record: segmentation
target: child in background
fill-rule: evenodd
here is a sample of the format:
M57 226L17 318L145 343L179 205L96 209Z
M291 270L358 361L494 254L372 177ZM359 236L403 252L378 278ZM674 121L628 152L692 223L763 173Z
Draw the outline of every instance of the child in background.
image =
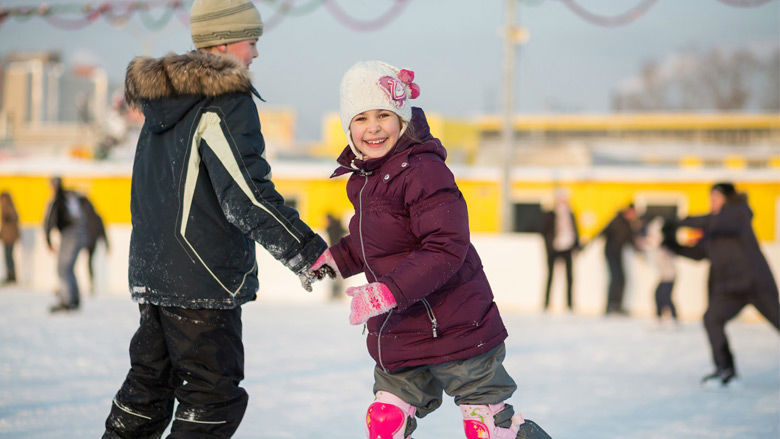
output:
M412 73L378 61L357 62L342 78L340 93L340 113L348 144L338 159L339 167L332 176L350 174L346 192L356 211L349 224L349 234L324 253L311 269L316 270L326 264L345 278L365 271L369 284L347 289L346 294L352 298L350 324L368 324L367 347L375 362L375 399L366 413L366 429L369 439L409 439L416 426L415 417L422 418L442 405L442 391L454 397L462 412L466 438L517 438L541 439L550 438L536 423L525 419L505 402L517 387L503 366L506 332L479 257L469 238L467 206L445 161L446 151L439 140L431 136L424 112L408 103L420 94Z
M664 312L668 309L674 322L678 323L676 309L672 300L672 292L676 278L676 270L674 264L674 254L668 247L664 245L664 228L666 227L664 219L659 216L654 218L647 224L645 237L643 241L643 247L649 258L650 262L654 265L659 277L657 286L655 292L656 310L659 326L661 325Z

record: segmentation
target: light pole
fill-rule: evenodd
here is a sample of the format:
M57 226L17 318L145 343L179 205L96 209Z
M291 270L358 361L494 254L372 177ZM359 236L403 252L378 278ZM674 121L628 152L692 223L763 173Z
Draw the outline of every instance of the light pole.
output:
M513 107L514 81L515 46L524 43L528 40L529 35L526 29L515 25L515 4L517 0L505 0L505 22L502 34L504 47L503 68L503 122L502 127L503 161L502 172L501 209L502 215L501 228L502 232L507 233L512 231L513 225L511 186L511 174L513 159L514 127L513 121L514 111Z

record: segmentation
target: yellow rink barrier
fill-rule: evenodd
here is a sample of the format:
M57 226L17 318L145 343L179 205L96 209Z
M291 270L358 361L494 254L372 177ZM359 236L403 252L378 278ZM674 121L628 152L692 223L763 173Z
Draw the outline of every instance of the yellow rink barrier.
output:
M512 185L513 199L517 202L531 201L549 207L555 187L564 187L569 190L572 206L579 219L581 233L586 240L592 237L612 218L617 210L632 202L640 207L645 204L677 204L680 214L706 214L709 208L709 190L716 178L691 179L681 172L679 180L667 178L660 180L633 178L595 178L596 170L585 176L555 180L548 177L516 177ZM314 228L325 228L325 214L332 213L346 219L354 213L345 193L346 177L329 180L324 170L318 178L319 172L313 176L288 176L276 171L274 179L277 189L287 199L294 200L302 218ZM130 177L122 175L102 176L73 176L63 175L64 186L80 191L89 197L107 224L130 224ZM500 227L501 185L496 177L465 176L456 179L468 205L471 231L475 233L499 233ZM739 191L746 192L754 215L753 224L760 242L775 242L778 238L778 209L780 205L780 177L774 180L770 177L757 181L734 180ZM14 199L22 223L29 226L42 223L46 207L50 197L49 175L0 175L0 191L9 191ZM456 178L460 172L455 168Z

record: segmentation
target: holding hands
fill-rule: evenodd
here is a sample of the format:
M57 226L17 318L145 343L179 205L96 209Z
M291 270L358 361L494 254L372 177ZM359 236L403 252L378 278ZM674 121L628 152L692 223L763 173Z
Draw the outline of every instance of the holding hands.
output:
M357 325L364 323L372 317L385 313L396 307L396 300L386 285L380 282L374 282L360 286L347 288L345 294L352 297L350 318L349 316L350 324Z
M302 287L308 292L312 292L311 284L326 277L335 278L336 276L340 276L337 266L329 250L325 250L310 268L299 275Z

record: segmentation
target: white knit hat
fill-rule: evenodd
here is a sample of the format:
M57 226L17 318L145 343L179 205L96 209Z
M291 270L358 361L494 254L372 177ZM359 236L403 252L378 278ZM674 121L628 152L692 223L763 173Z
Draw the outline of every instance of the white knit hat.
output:
M381 61L361 61L352 66L343 76L340 87L340 119L350 147L357 157L362 159L362 155L353 144L349 127L351 121L356 115L369 110L386 110L391 111L398 115L402 121L402 128L400 134L404 132L411 118L412 112L408 99L415 99L419 94L419 87L413 83L414 74L411 70L400 69Z

